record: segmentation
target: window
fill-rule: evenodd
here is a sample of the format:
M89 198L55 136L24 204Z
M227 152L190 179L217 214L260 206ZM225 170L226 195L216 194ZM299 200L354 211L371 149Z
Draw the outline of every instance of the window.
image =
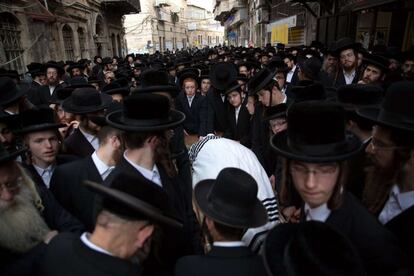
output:
M11 14L7 13L0 13L0 45L3 45L3 48L7 62L13 60L13 61L7 64L5 68L16 70L20 72L25 70L23 62L21 55L24 52L21 45L21 41L19 23L15 17Z
M82 28L78 28L77 33L78 31L78 37L79 41L80 51L81 58L84 58L84 53L86 49L85 43L86 43L85 35L83 30Z
M67 60L69 60L73 61L74 59L73 39L73 36L72 29L67 25L65 25L62 29L63 38L65 51L65 56Z
M111 36L112 52L113 56L117 56L116 41L115 34L112 34Z

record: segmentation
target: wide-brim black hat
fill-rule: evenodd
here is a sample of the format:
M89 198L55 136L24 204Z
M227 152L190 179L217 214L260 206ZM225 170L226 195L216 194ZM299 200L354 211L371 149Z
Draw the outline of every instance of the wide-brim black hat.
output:
M74 76L76 77L72 77L69 81L69 85L67 86L66 87L74 89L79 88L95 88L95 86L91 85L87 79L85 77L81 76Z
M123 182L116 186L107 187L106 185L97 183L90 181L85 181L84 184L93 191L103 196L103 200L102 207L107 210L123 217L139 220L146 220L148 219L159 224L178 228L182 228L182 223L172 216L168 214L168 209L159 206L162 204L155 205L150 203L157 202L154 199L155 195L162 196L164 191L154 183L128 174L120 174L115 177L114 181ZM143 194L147 194L148 198L139 198L138 194L135 190L139 190L143 196ZM127 190L132 188L136 189L131 192ZM137 187L122 187L128 185L133 186ZM164 198L168 201L168 196Z
M289 97L294 100L295 104L296 103L307 101L326 100L327 97L326 94L325 88L321 83L317 82L310 82L312 81L308 82L310 83L300 82L300 84L306 84L304 85L293 86L290 91Z
M9 161L13 160L19 155L23 153L27 150L27 148L23 148L10 152L4 148L3 144L1 142L0 144L0 164L5 163Z
M354 110L358 108L371 107L379 107L382 102L384 94L384 90L381 86L377 85L367 84L350 84L339 87L336 92L337 96L337 101L344 106L345 109L350 110Z
M140 93L127 97L124 101L122 110L113 112L107 115L106 119L109 125L122 130L134 132L143 132L163 130L170 129L180 124L185 120L185 116L183 113L176 110L171 110L168 98L164 96L155 94L138 94Z
M180 90L178 86L173 84L169 83L169 78L167 72L159 70L150 69L145 71L141 75L141 84L138 88L134 89L132 94L154 93L157 92L164 92L168 93L174 98L179 94Z
M179 87L182 89L184 80L188 78L194 79L197 82L195 83L199 83L199 73L198 69L194 68L188 68L184 69L177 74L177 76L179 80Z
M234 64L223 62L222 62L214 64L211 69L210 74L211 85L218 90L223 91L225 90L227 86L237 78L237 70Z
M74 63L70 65L66 70L66 72L71 73L72 69L78 68L76 69L84 70L86 67L86 65L81 63Z
M305 101L291 106L287 113L287 120L288 124L287 135L280 136L274 135L270 141L271 147L279 154L289 159L314 163L321 163L341 161L351 158L362 151L365 146L358 137L354 134L345 130L345 111L340 104L316 101Z
M356 43L355 41L348 37L344 37L335 41L334 46L335 47L332 52L334 55L339 56L342 51L344 50L351 49L358 50L361 48L361 44L360 43Z
M4 107L16 101L20 98L25 95L25 92L21 89L19 89L15 83L11 78L7 77L0 77L0 106Z
M58 75L62 76L61 75L65 74L65 72L64 68L57 63L55 62L48 62L43 65L43 71L47 72L47 68L53 68L57 70L58 74Z
M67 125L55 122L54 111L47 107L45 108L33 109L25 110L19 114L20 122L20 129L13 131L17 134L25 134L33 132L48 130L54 130L63 127Z
M253 177L247 173L237 168L225 168L218 174L217 179L209 179L203 180L196 184L194 191L195 200L198 206L205 215L218 222L225 225L236 228L252 228L259 227L267 223L268 219L267 213L265 208L261 202L257 197L257 184Z
M263 121L267 121L280 118L286 118L287 116L287 105L284 103L283 103L267 108L266 108L264 116Z
M349 239L335 229L325 223L317 221L309 221L302 223L293 223L279 224L270 230L265 240L263 254L265 267L269 275L275 276L280 275L290 275L289 271L294 275L323 275L356 275L361 276L366 275L359 254Z
M101 89L101 93L104 93L109 95L120 94L124 97L128 96L130 94L130 90L128 88L124 87L123 87L119 84L115 82L113 82L111 83L106 85Z
M239 84L237 80L235 81L228 85L230 86L225 90L224 94L226 94L226 95L234 91L236 91L240 93L241 92L241 88L242 84Z
M401 81L392 84L387 90L385 97L382 103L381 107L370 107L358 109L357 114L364 118L372 121L378 124L405 131L414 132L414 82L412 81Z
M108 107L108 106L112 101L112 97L106 94L100 93L94 88L78 88L73 91L71 95L62 102L62 108L67 112L75 114L84 114L91 113L103 110Z
M374 54L368 54L363 57L362 62L365 64L370 65L370 64L381 69L383 73L384 72L386 72L390 69L389 68L390 63L388 59L380 55Z
M250 95L254 95L256 94L272 81L275 74L275 72L267 68L264 68L253 76L248 83L248 90Z

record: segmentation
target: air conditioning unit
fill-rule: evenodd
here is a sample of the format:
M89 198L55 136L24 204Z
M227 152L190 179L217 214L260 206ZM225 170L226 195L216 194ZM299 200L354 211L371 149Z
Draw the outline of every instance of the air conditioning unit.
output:
M256 22L259 23L268 23L269 21L269 14L268 10L264 9L257 9L256 12Z

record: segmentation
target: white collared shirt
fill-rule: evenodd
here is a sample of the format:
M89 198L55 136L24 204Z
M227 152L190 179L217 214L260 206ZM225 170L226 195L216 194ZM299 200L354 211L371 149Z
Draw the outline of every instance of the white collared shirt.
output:
M160 175L157 167L155 163L152 169L153 170L149 170L136 164L129 159L128 158L125 150L124 155L124 157L127 162L129 163L137 170L147 179L155 183L161 187L162 187L162 185Z
M222 241L220 242L216 241L218 242L213 242L213 246L224 247L235 247L246 246L246 244L244 242L240 241Z
M401 193L400 189L397 185L393 185L391 191L390 196L379 216L379 219L382 224L385 224L404 211L414 205L414 191L412 191Z
M80 240L89 248L95 251L108 255L113 256L110 252L94 244L90 241L89 240L89 233L85 232L81 235Z
M91 157L99 173L103 180L105 180L110 173L115 167L116 166L109 166L106 164L100 159L95 151L92 155Z
M84 131L80 126L79 129L80 131L87 140L92 146L95 150L97 150L99 146L99 142L97 137Z
M343 73L345 80L346 84L349 85L347 84L352 84L353 81L355 77L356 73L355 68L349 75L347 72L343 71Z
M292 69L287 73L286 81L289 83L291 83L292 78L296 69L296 65L294 65Z
M240 109L241 109L241 105L235 108L235 115L236 123L237 125Z
M314 208L310 208L310 207L306 202L304 208L306 216L306 221L316 221L325 222L329 216L331 212L332 211L328 208L326 203L321 205L318 207Z
M46 168L44 169L37 166L33 164L33 166L37 172L42 178L45 185L46 185L48 189L50 185L50 182L53 172L55 168L54 164L50 165Z

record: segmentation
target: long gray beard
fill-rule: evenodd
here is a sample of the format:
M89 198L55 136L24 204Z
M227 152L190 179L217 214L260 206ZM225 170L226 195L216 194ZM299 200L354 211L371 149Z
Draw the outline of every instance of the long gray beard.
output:
M25 183L21 183L20 191L15 195L12 203L10 204L0 200L0 246L8 249L14 252L21 253L27 252L41 242L45 236L50 230L37 209L34 204L33 194L31 190L27 187ZM21 178L17 181L23 181Z

